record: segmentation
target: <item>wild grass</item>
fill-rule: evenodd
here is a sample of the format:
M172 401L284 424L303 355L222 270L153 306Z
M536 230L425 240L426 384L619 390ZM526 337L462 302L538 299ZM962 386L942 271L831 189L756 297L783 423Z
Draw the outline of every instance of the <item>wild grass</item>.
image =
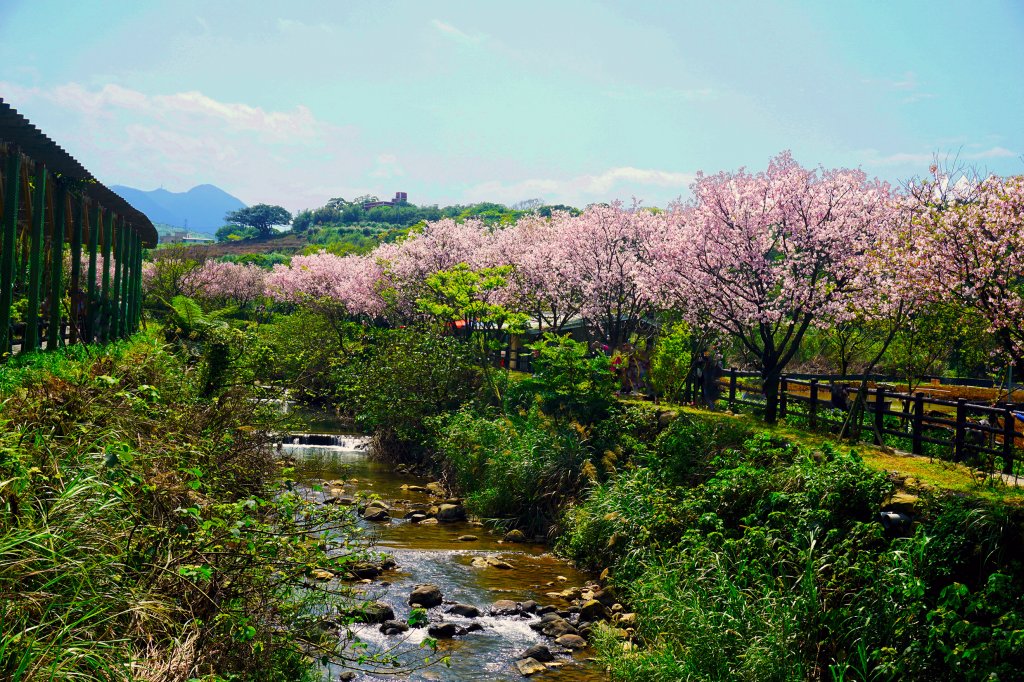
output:
M293 623L316 616L346 594L311 584L306 578L313 568L338 569L360 557L360 544L348 512L312 505L279 487L281 472L267 446L266 415L242 388L227 389L212 399L202 398L203 383L196 370L149 335L105 347L78 347L20 358L0 368L0 680L167 680L212 679L293 680L311 676L311 655L337 656L326 630L292 628ZM350 542L348 553L328 551Z

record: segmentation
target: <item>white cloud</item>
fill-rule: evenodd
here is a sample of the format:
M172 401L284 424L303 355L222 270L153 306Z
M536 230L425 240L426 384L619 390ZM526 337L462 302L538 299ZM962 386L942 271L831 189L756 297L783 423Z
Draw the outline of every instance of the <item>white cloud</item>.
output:
M867 166L913 166L919 168L925 168L938 158L947 157L951 158L955 157L961 161L978 161L999 158L1013 158L1019 154L1000 146L996 146L982 149L980 145L967 145L967 149L956 153L924 152L898 152L885 155L874 149L862 150L856 153Z
M486 39L486 35L478 33L470 35L451 24L434 18L430 23L436 29L445 37L458 43L464 45L478 45Z
M674 197L685 193L695 178L695 174L624 166L609 169L599 174L585 174L566 179L534 178L508 183L493 181L478 184L465 191L466 200L477 201L488 200L492 201L513 202L530 197L543 196L548 203L559 202L578 204L628 198L631 192L642 199L644 194L656 187L658 196Z

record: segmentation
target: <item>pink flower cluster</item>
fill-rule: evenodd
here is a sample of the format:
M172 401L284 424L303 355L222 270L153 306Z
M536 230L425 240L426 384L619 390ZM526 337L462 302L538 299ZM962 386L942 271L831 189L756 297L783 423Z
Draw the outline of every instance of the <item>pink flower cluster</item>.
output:
M242 265L234 263L209 260L185 275L181 282L182 290L191 297L241 306L251 304L264 295L266 272L258 266L251 264Z

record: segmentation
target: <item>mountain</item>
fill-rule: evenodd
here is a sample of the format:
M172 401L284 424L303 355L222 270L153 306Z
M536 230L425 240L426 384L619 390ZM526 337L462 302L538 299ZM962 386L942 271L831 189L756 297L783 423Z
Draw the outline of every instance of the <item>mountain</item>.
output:
M242 201L213 185L205 184L194 187L186 192L176 193L161 189L145 191L125 186L113 185L111 189L148 217L154 224L162 223L182 228L187 227L189 231L214 232L225 224L224 217L225 213L246 207Z

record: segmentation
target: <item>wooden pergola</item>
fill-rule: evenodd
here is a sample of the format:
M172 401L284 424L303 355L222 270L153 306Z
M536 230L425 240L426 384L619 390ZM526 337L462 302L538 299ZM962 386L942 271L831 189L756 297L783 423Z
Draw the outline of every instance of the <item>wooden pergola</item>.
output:
M98 181L68 153L0 98L0 315L0 363L16 349L22 354L72 343L104 342L128 336L138 329L141 313L142 249L156 246L157 232L148 218Z

